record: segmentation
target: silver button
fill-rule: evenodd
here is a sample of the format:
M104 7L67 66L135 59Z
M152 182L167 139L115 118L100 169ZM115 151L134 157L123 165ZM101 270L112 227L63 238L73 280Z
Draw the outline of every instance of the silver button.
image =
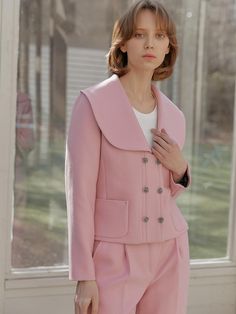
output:
M146 185L143 189L143 192L147 193L148 191L149 193L149 189Z
M144 216L143 219L144 222L148 222L149 218L148 216Z
M164 218L163 217L159 217L158 220L159 223L163 223L164 222Z
M163 191L163 190L160 186L157 190L157 191L160 195Z
M143 157L142 160L145 164L146 163L148 162L148 158L147 157Z

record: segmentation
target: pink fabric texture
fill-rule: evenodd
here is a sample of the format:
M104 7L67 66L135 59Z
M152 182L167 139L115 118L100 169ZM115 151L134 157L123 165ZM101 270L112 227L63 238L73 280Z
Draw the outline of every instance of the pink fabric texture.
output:
M95 266L96 278L99 291L99 309L98 314L186 314L187 302L187 295L189 279L189 256L188 235L187 231L177 237L166 241L155 243L131 244L113 243L96 240L94 248L93 258Z
M124 244L141 244L154 243L158 246L167 241L177 237L188 229L188 225L176 203L176 197L187 189L180 184L175 183L169 170L157 161L149 146L130 104L126 94L117 75L113 75L102 82L81 91L74 105L66 145L65 170L65 181L68 218L69 256L69 278L73 280L93 280L97 278L96 270L92 256L94 240L99 240L105 242L117 243L118 247ZM182 150L185 139L185 119L183 114L156 86L151 85L158 101L157 126L159 130L164 127L170 137L174 139ZM188 165L189 186L191 182L190 166Z

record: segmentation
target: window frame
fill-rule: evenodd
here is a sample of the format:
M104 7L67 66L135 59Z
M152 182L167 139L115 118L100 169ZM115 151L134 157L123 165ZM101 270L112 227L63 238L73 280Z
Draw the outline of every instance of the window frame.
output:
M12 274L11 265L11 241L12 235L13 205L13 195L12 190L14 179L15 136L16 92L17 60L18 52L19 30L19 18L20 0L0 0L0 15L1 19L0 30L1 37L0 38L1 45L0 58L0 103L9 105L0 107L0 147L2 147L0 166L0 270L0 312L4 312L4 302L5 298L16 290L23 289L50 287L58 288L60 286L68 288L66 293L72 293L73 282L69 282L68 277L68 266L56 267L46 267L30 268L25 270L17 269ZM236 80L235 83L235 98L233 147L232 170L231 184L234 188L231 189L228 236L228 257L219 259L199 260L191 260L191 286L195 286L195 282L200 281L203 286L206 281L206 277L211 278L208 282L218 277L218 283L224 283L226 277L234 283L236 280L236 176Z

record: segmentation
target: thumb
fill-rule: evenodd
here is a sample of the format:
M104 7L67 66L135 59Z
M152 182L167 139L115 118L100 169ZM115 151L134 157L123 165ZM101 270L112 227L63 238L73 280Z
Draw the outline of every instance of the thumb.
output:
M168 134L166 130L163 128L162 127L161 132L162 132L166 134Z
M96 297L92 299L92 313L90 314L98 314L98 304L99 302L98 297Z

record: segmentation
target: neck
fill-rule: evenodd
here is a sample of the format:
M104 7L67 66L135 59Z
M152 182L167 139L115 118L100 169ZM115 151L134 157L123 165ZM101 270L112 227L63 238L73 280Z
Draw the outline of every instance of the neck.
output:
M126 91L129 95L130 96L135 99L141 103L143 103L147 100L151 100L149 99L154 96L151 88L151 83L152 73L141 73L143 74L138 73L134 73L134 71L131 71L121 77L120 79Z
M151 85L151 83L152 73L148 73L146 72L141 74L139 73L134 73L134 71L131 71L119 78L129 98L131 103L133 103L137 104L140 108L147 109L149 110L151 106L153 106L154 99L155 97L152 90Z

